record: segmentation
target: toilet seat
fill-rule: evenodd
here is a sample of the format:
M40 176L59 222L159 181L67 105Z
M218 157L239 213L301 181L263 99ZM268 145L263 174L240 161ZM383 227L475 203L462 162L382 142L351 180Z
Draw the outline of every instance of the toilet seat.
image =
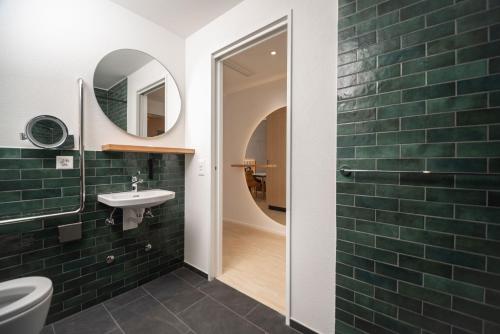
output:
M25 277L0 283L0 323L26 311L42 302L52 294L52 283L49 278L41 277Z

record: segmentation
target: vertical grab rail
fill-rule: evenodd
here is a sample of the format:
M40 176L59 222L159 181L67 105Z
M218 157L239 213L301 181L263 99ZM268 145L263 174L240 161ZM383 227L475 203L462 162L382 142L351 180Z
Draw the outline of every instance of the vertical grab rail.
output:
M24 217L2 220L0 220L0 225L12 224L17 223L41 219L64 216L81 213L84 209L86 192L85 194L85 170L84 147L84 98L83 94L84 90L84 84L83 79L79 78L78 80L79 104L79 128L80 132L79 137L79 152L80 158L79 162L80 174L79 180L80 186L80 197L79 208L75 210L34 216Z

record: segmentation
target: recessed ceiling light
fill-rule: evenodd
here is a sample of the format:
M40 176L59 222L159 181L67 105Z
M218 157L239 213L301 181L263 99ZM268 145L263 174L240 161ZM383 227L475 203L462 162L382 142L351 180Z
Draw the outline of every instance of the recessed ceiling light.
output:
M277 55L277 52L273 50L273 51L270 52L270 55L274 56Z

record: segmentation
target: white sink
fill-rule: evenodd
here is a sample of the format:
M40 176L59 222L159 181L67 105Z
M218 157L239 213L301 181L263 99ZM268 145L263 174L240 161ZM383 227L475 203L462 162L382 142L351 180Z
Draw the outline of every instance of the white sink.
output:
M175 198L175 192L159 189L152 189L154 190L134 191L116 193L102 194L98 195L98 201L112 207L123 208L148 208L156 206Z

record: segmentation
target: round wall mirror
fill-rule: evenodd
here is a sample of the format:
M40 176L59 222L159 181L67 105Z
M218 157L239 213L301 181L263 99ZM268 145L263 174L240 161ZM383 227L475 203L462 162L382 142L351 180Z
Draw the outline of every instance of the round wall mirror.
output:
M68 130L65 124L59 119L53 116L47 115L42 115L33 118L27 123L24 136L34 145L38 147L48 149L62 147L68 137Z
M112 52L105 56L99 63L95 71L93 83L95 96L102 111L114 124L131 135L143 137L154 137L164 134L174 127L180 115L181 109L181 99L179 90L174 79L167 69L157 60L144 52L128 49L121 49Z

